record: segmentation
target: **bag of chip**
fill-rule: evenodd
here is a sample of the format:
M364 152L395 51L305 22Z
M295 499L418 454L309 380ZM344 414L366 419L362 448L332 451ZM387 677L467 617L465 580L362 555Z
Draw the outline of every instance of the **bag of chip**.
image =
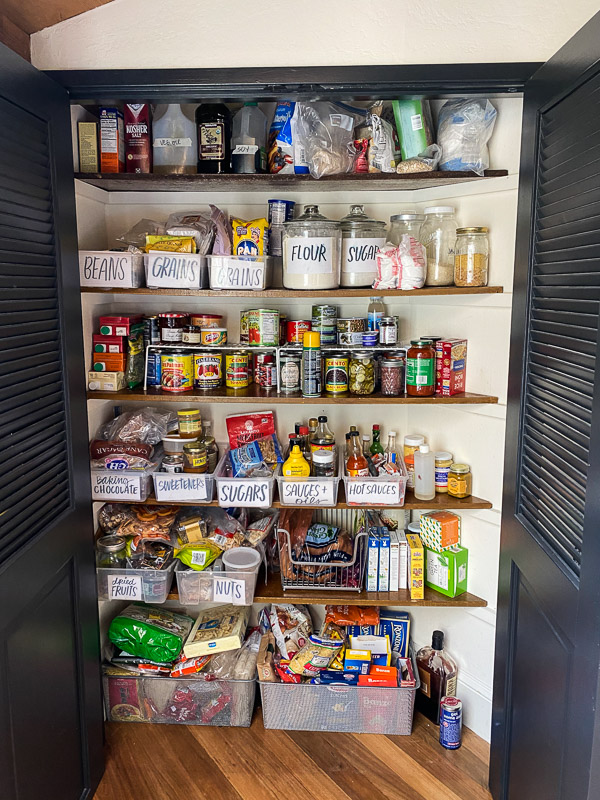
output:
M366 625L379 625L379 607L361 607L349 605L344 606L336 605L326 605L325 624L330 623L341 626Z
M266 218L259 218L249 221L233 218L231 222L233 234L233 256L262 256L267 254L269 225Z
M300 605L296 606L291 604L272 604L269 615L271 627L281 657L285 659L291 659L307 642L313 631L312 621L306 606Z
M192 618L160 608L138 604L131 604L110 622L108 634L110 641L126 653L154 662L165 663L174 661L179 655L194 623Z

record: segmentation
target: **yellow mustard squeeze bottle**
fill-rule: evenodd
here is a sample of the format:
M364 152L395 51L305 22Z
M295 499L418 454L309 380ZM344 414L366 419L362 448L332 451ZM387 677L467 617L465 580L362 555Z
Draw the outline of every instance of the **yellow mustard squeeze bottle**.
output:
M282 474L286 477L308 477L310 474L310 466L304 457L300 449L298 444L294 444L288 459L283 463Z

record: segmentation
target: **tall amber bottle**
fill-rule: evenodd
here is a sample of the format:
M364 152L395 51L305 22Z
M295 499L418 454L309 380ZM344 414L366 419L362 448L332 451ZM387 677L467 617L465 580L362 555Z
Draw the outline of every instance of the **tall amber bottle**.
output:
M435 630L432 635L432 645L421 648L416 655L416 659L421 685L416 697L416 708L433 722L439 725L440 703L443 696L456 696L457 672L457 665L451 655L443 649L444 637L443 631Z

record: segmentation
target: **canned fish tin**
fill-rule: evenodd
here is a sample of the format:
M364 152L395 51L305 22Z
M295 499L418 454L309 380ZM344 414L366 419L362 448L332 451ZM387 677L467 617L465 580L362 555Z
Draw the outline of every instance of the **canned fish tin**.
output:
M314 321L316 319L323 324L335 326L337 315L337 307L329 305L313 305L312 310L312 317Z
M250 311L242 311L240 314L240 331L239 338L240 344L247 345L249 344L249 319Z
M193 374L192 370L193 358L191 354L178 351L161 354L161 387L163 391L174 393L180 393L192 390L193 383Z
M248 354L242 352L226 353L225 360L225 381L228 388L236 389L247 388L249 384Z
M147 387L156 387L161 385L161 352L149 352L147 360L146 383Z
M281 392L289 393L300 391L301 361L301 355L298 351L290 350L280 350L280 378L279 387Z
M277 387L277 375L275 357L271 354L257 354L255 357L255 372L254 377L255 383L264 389L269 390Z
M325 384L325 390L327 394L342 394L348 392L348 374L349 360L348 356L342 353L332 353L325 356L324 362Z
M201 344L205 346L216 346L225 345L227 342L227 329L223 328L206 328L201 330Z
M341 345L349 345L354 344L363 345L363 334L366 328L365 318L347 318L345 319L337 319L337 343Z
M249 322L248 326L249 330L249 346L256 346L277 347L279 344L279 311L270 309L257 309L249 311Z
M445 749L455 750L461 747L462 717L462 703L457 697L443 697L440 706L440 743Z
M218 388L222 382L222 354L214 352L203 352L194 355L194 386L199 389L211 389Z
M286 330L286 342L289 344L303 344L303 336L305 332L311 330L311 320L292 320L287 321Z

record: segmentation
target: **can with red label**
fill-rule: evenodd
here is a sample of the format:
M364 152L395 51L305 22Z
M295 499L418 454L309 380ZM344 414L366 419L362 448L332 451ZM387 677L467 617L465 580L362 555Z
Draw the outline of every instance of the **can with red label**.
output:
M286 331L286 341L290 344L303 344L303 337L304 333L311 330L312 324L310 320L291 320L287 322Z
M277 384L277 374L275 358L273 354L257 354L255 357L255 371L254 378L256 383L262 388L267 390L276 388Z
M234 389L247 388L249 384L249 373L248 354L243 352L227 353L225 357L226 369L225 373L226 387Z
M222 354L217 352L204 352L194 354L194 387L200 389L214 389L219 387L222 382Z
M445 749L455 750L461 747L462 717L462 703L457 697L443 697L440 704L440 743Z

